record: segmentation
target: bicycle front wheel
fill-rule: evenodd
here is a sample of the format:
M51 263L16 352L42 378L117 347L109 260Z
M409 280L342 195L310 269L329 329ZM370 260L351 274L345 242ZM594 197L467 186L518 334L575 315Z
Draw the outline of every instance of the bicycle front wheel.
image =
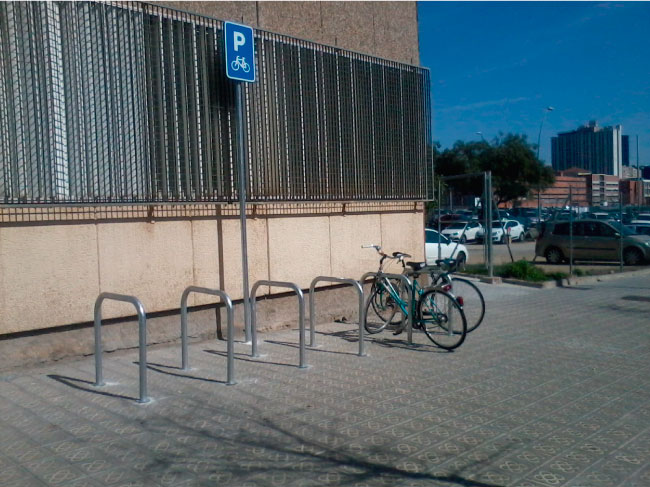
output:
M373 284L370 294L365 306L365 328L367 332L371 334L378 333L384 330L388 324L392 323L399 309L398 305L393 298L389 290L382 281Z
M477 328L483 321L485 313L485 301L481 292L477 286L469 280L462 278L452 277L450 282L451 286L450 292L457 300L461 306L465 315L467 322L467 333L471 332Z
M417 317L425 334L435 345L447 350L452 350L458 347L464 342L467 331L467 321L462 309L455 298L448 293L439 289L433 288L423 292L418 303L418 312Z

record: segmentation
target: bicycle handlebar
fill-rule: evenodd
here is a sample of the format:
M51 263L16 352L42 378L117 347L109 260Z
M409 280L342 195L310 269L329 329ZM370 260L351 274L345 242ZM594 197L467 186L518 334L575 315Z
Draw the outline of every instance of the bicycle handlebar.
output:
M394 252L392 256L385 253L381 250L383 248L379 245L373 244L365 244L360 247L363 248L373 248L384 258L395 259L403 262L404 257L411 257L410 255L405 253L399 252Z

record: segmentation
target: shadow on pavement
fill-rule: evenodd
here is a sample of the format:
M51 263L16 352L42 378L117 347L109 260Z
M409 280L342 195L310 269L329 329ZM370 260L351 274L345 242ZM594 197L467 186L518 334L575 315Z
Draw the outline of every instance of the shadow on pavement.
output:
M297 475L314 480L318 479L335 477L335 484L340 486L379 482L383 485L397 485L409 480L422 481L422 485L434 482L471 487L504 487L497 484L487 483L465 477L462 473L468 470L477 470L490 463L507 450L506 446L488 457L471 463L446 475L440 475L398 467L399 462L407 460L402 453L390 447L395 445L395 438L384 436L379 444L370 444L360 450L346 451L345 443L350 440L344 436L345 419L338 419L335 424L320 426L293 417L289 428L269 418L265 411L247 404L244 409L240 408L236 411L220 410L224 422L247 424L246 428L239 427L236 434L230 434L220 429L218 424L210 424L203 428L196 428L180 422L166 419L159 423L155 420L147 423L148 430L153 433L169 431L170 425L187 438L195 438L187 445L196 445L206 442L210 445L219 445L219 461L208 460L202 473L217 476L230 484L245 480L264 484L264 479L286 475ZM198 462L196 451L164 452L165 458L157 458L167 465ZM412 458L408 460L412 466L418 464L422 471L434 468L427 461ZM206 408L205 403L195 402L192 414L200 416ZM444 454L439 463L444 463L456 457L454 453ZM215 429L224 433L213 433Z
M306 345L306 349L310 351L330 353L334 354L349 355L357 356L357 353L332 350L325 349L323 348L311 347L308 345ZM299 344L291 342L278 341L272 340L266 340L267 343L271 343L273 344L285 346L293 348L299 348ZM358 343L358 340L355 341Z
M366 341L370 344L374 344L388 348L397 348L419 352L436 353L448 353L453 352L453 350L449 351L427 344L409 344L406 339L390 338L385 338L379 334L375 335L366 333L364 336ZM355 330L342 330L344 331L332 332L317 332L323 335L330 336L339 337L351 342L358 342L358 332ZM401 335L406 336L407 332L405 330Z
M253 363L273 365L283 366L290 367L298 367L297 364L286 363L272 362L266 361L259 358L255 358L250 356L249 354L235 353L234 356L235 359ZM215 350L205 349L204 352L224 357L227 357L227 352Z
M138 397L133 397L111 393L100 390L95 386L93 382L81 379L53 374L48 374L47 377L58 382L75 389L96 394L115 398L126 399L133 401L137 401ZM76 383L87 384L92 387L84 387Z
M171 369L182 370L180 367L157 364L147 363L147 368L153 371L163 374L176 377L195 380L214 383L226 384L226 381L211 379L189 375L173 372L167 370L163 370L163 368L167 368ZM139 364L139 362L135 361L134 364Z

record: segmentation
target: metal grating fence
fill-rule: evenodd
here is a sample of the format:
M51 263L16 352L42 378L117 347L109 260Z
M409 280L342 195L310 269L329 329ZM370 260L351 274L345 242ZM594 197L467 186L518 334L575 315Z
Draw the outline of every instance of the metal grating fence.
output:
M238 177L235 158L234 86L224 75L222 22L144 3L44 2L10 2L0 4L0 202L5 204L183 202L236 201ZM245 86L249 169L249 201L424 200L430 185L427 156L430 133L429 75L428 70L271 33L255 30L258 83Z

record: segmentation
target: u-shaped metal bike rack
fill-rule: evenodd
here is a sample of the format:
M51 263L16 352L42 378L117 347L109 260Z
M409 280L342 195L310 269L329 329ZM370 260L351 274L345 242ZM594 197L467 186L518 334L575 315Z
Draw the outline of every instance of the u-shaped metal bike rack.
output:
M96 377L95 386L101 387L105 385L103 378L102 359L101 324L102 319L101 314L101 309L102 303L106 300L110 300L126 302L133 304L137 311L139 326L139 398L138 403L146 403L151 400L147 394L147 371L146 348L147 343L146 326L146 314L143 306L139 299L133 296L105 292L100 294L96 300L94 310L95 359Z
M315 347L315 307L314 292L316 284L319 282L346 283L352 285L358 293L359 299L359 356L365 356L364 333L364 325L365 321L364 314L364 292L360 283L354 279L348 278L341 278L325 276L318 276L312 280L309 291L310 301L309 305L310 307L310 347Z
M409 344L412 344L412 334L414 314L414 287L411 281L406 276L402 274L382 273L382 276L391 279L397 279L401 281L405 284L407 290L409 290L408 302L408 320L406 316L403 316L402 322L402 326L407 325L407 339ZM363 285L368 277L377 276L378 272L368 272L363 275L359 281ZM404 319L407 319L406 323L405 323Z
M181 324L182 356L182 370L189 371L189 366L187 330L187 304L188 298L191 293L197 293L217 296L221 298L226 307L227 313L227 385L232 385L236 384L234 377L234 325L233 306L231 298L225 292L220 290L194 286L189 286L184 290L181 300Z
M294 291L298 297L299 303L299 331L300 335L299 342L299 368L308 368L305 359L305 350L304 297L302 290L294 283L288 282L264 280L259 280L253 286L250 293L251 311L251 329L252 349L251 356L255 357L259 357L257 349L256 314L256 295L257 289L261 286L266 286L286 288Z

